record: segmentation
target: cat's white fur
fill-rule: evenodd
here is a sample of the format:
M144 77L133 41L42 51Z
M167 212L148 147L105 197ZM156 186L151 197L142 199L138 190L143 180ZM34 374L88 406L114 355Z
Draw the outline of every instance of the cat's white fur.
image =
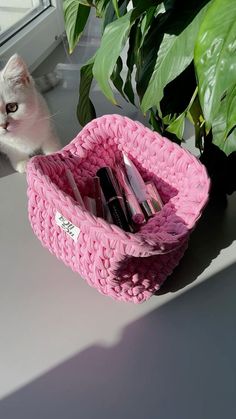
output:
M14 53L0 73L0 151L7 155L14 169L19 172L25 172L27 163L29 159L37 150L41 150L45 154L49 154L56 151L60 148L58 139L53 129L48 108L45 101L41 95L36 89L32 78L23 59ZM6 105L10 103L17 103L18 109L14 112L7 113Z

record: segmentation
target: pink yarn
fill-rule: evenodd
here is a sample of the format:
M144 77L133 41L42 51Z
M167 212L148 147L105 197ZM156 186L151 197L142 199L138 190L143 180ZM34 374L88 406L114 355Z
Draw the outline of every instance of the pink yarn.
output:
M34 156L27 166L28 196L28 212L31 225L35 233L42 243L47 248L67 265L84 277L90 285L98 289L101 293L122 301L143 302L159 289L162 283L178 264L187 247L189 235L207 202L210 182L204 167L198 160L187 151L165 138L145 127L140 123L118 115L106 115L92 121L84 127L74 140L60 151L48 156ZM116 161L122 161L121 149L134 161L145 180L153 180L165 204L162 210L152 218L135 234L125 232L116 226L83 210L75 201L65 173L66 167L71 170L82 195L91 193L92 179L99 167L106 166L114 167ZM55 217L57 211L81 230L77 243L56 224Z

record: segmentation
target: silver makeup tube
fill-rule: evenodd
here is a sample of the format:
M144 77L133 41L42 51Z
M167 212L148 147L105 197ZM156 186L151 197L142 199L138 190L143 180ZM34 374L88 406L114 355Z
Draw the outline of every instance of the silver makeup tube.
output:
M132 220L135 224L142 224L145 222L145 218L143 212L139 203L133 191L123 170L120 166L116 166L116 174L118 178L118 180L124 192L125 198L127 204L128 210Z

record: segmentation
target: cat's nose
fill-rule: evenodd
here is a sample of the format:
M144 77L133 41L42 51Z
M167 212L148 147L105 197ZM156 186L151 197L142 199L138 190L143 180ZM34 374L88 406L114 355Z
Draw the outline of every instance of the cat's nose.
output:
M8 129L7 128L9 124L8 122L2 122L4 123L0 123L0 127L4 129Z

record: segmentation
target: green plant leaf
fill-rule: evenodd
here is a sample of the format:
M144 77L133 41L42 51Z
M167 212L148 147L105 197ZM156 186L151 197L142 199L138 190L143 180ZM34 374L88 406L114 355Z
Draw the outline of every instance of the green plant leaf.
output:
M142 37L139 48L140 64L135 63L137 67L136 76L136 88L140 101L141 101L146 90L154 69L156 61L157 53L164 35L164 27L168 18L172 13L176 13L175 7L175 0L166 0L163 2L157 2L161 4L156 4L154 14L152 8L153 5L148 8L146 6L146 13L140 18L142 19L141 26ZM145 1L143 1L144 5Z
M130 102L134 105L135 101L134 97L134 93L132 85L132 74L134 66L135 60L135 44L137 27L138 23L135 22L130 31L129 38L129 46L127 54L127 58L126 63L128 70L124 87L124 92L127 96Z
M227 143L232 143L232 139L234 136L231 137L231 133L235 130L236 126L236 85L234 85L230 91L228 91L224 98L221 102L216 115L212 123L215 141L217 141L217 145L224 151L229 149L229 145Z
M95 0L96 14L97 17L101 17L103 16L108 3L110 3L110 0Z
M204 6L195 16L189 24L185 14L179 16L179 18L173 19L173 28L170 24L167 32L165 33L159 49L154 70L147 88L141 103L141 108L144 113L149 109L154 106L156 106L160 113L160 102L163 96L163 92L166 85L176 78L192 61L195 41L199 30L200 24L206 11L207 6ZM188 13L192 13L190 9Z
M113 104L117 104L112 91L109 81L113 71L118 58L120 54L123 49L128 37L132 24L131 20L132 10L120 18L110 24L106 27L104 32L99 50L97 52L93 68L93 74L98 83L100 88L103 93Z
M87 0L78 0L76 1L82 5L84 5L88 7L89 5L89 7L93 5L92 2L92 0L91 1ZM68 1L66 0L64 0L64 3Z
M135 106L135 100L133 88L132 83L132 75L129 69L128 72L126 80L124 87L124 92L127 97L131 103Z
M96 117L95 109L89 97L90 90L93 79L92 69L94 61L94 56L81 68L80 75L79 101L77 108L77 116L80 124L83 126Z
M185 127L186 117L188 113L189 113L196 101L198 90L198 88L195 88L195 90L185 110L172 121L170 123L166 130L166 131L170 132L174 134L182 141ZM199 119L195 120L193 118L192 114L190 114L192 120L194 124L196 130L196 125L199 126ZM161 119L167 119L165 118L167 117L163 118Z
M145 11L145 12L150 8L154 6L155 8L160 3L162 3L162 0L133 0L132 2L134 7L139 10L141 11ZM170 0L164 0L163 4L169 1ZM172 1L173 3L173 0Z
M69 52L72 53L77 44L82 33L90 13L90 8L87 3L87 5L81 4L81 0L66 0L63 2L63 6L65 25L66 33L69 45Z
M235 81L236 77L236 60L235 56L236 50L236 0L215 0L212 1L201 25L196 44L194 60L199 84L199 93L200 101L207 124L208 128L211 126L220 106L220 102Z
M104 17L103 26L103 32L105 28L108 24L109 24L117 19L117 15L114 8L113 3L112 1L108 0L108 2L105 13ZM127 12L127 6L129 2L129 0L119 0L118 3L119 13L119 17L124 16Z
M153 6L148 9L143 17L142 21L141 22L141 32L142 36L140 42L139 48L143 47L142 46L148 31L149 31L151 24L151 23L154 18L156 14L156 11L159 7L159 10L161 6L160 5L157 7Z
M162 118L166 115L172 115L177 114L177 116L186 110L191 100L194 91L196 87L196 82L195 71L194 66L192 61L191 63L182 73L164 87L164 95L160 103Z
M109 0L107 4L107 6L104 11L103 28L102 32L104 32L106 26L112 22L117 19L113 5L111 1Z
M208 134L205 129L205 120L204 120L198 94L198 87L197 87L191 100L187 110L186 115L190 122L194 125L195 133L195 146L201 150L203 149L203 141L206 136L206 134Z
M232 88L231 94L225 97L221 102L220 107L213 121L212 125L213 143L219 147L223 151L228 155L232 152L236 150L236 140L235 115L235 107L233 108L236 99L235 92L236 87ZM231 111L228 120L227 117L227 111L232 109L232 114Z
M162 123L161 119L157 118L156 110L152 109L150 109L149 122L153 130L159 132L157 133L163 134Z
M228 134L236 125L236 84L235 84L232 89L228 92L225 98L226 102L226 114L227 112L226 119L226 128L224 138L225 140L228 135Z
M113 5L116 15L117 19L118 18L120 17L119 13L119 9L118 2L117 0L112 0Z
M186 112L184 112L178 116L168 127L166 130L167 131L172 133L176 135L181 141L183 140L183 136L185 125L186 116Z
M126 79L124 87L124 92L127 96L130 102L135 106L135 99L133 85L132 75L135 63L138 67L139 55L139 49L141 32L139 20L137 20L133 26L132 26L129 37L129 46L127 54L127 60L126 62L128 70Z
M123 89L123 80L121 76L121 73L123 66L122 58L118 57L116 65L113 72L111 76L111 79L113 83L116 88L120 93L125 100L127 100L124 94Z
M136 75L136 90L141 101L146 90L150 79L152 75L156 60L157 52L163 37L162 25L165 20L166 16L161 13L153 17L150 21L150 27L146 30L141 42L139 49L140 62L136 64L137 68ZM160 10L158 5L156 11ZM145 19L145 14L143 18Z
M226 155L228 155L236 150L236 129L233 130L228 137L224 140L225 125L225 121L224 117L222 113L220 113L218 117L215 118L212 128L213 139L213 143L218 146L221 150L225 152Z

